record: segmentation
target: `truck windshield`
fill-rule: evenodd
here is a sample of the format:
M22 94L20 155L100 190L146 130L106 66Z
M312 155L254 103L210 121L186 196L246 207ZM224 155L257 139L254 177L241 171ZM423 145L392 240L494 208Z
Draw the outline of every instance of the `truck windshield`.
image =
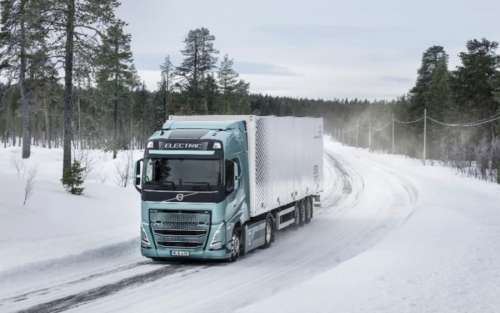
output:
M221 172L221 161L216 159L192 159L180 158L176 159L168 158L147 158L145 163L144 184L151 187L156 187L160 189L172 190L203 191L212 191L219 190L222 183Z

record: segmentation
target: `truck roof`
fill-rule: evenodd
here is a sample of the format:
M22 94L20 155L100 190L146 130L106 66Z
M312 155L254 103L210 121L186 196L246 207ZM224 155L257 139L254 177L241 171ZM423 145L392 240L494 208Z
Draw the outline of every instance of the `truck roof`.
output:
M233 128L237 125L234 124L240 121L194 121L196 120L187 121L167 120L162 127L163 130L170 129L204 129L219 130L223 130Z
M227 129L232 128L237 126L232 124L243 121L249 122L256 118L254 115L171 115L168 119L163 125L163 129L184 128L195 128L218 129Z

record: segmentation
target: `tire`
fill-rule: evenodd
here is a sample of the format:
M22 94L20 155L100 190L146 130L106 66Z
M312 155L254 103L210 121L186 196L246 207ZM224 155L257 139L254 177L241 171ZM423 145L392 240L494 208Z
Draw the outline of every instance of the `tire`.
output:
M299 226L303 226L305 222L306 216L306 200L305 202L304 199L299 201Z
M313 214L313 206L312 199L311 197L307 197L305 200L306 207L305 210L305 223L308 224L312 220Z
M271 214L268 214L266 218L265 233L265 242L262 248L269 248L274 240L274 235L275 237L274 231L275 233L274 222Z
M300 201L296 201L295 204L295 221L293 225L296 228L300 226Z
M240 228L235 227L232 234L231 241L231 255L229 259L230 263L235 261L241 256L242 240L241 232Z

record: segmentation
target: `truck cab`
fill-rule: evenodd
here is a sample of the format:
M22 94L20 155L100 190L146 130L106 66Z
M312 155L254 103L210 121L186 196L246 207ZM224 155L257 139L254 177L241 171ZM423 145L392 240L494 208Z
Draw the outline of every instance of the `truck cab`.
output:
M141 251L144 256L155 259L175 257L189 257L207 259L236 259L240 253L242 244L241 235L243 222L248 219L249 200L247 196L249 192L246 125L244 121L210 121L200 122L168 120L159 131L155 132L148 140L143 159L138 161L136 167L136 187L141 194L141 216Z

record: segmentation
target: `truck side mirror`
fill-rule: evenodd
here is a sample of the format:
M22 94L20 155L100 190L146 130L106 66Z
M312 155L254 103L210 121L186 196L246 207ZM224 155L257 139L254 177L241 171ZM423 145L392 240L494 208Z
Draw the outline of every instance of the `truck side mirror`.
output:
M135 172L136 177L135 178L135 186L136 190L140 193L142 192L141 176L141 172L143 163L143 159L139 159L141 160L136 161Z

